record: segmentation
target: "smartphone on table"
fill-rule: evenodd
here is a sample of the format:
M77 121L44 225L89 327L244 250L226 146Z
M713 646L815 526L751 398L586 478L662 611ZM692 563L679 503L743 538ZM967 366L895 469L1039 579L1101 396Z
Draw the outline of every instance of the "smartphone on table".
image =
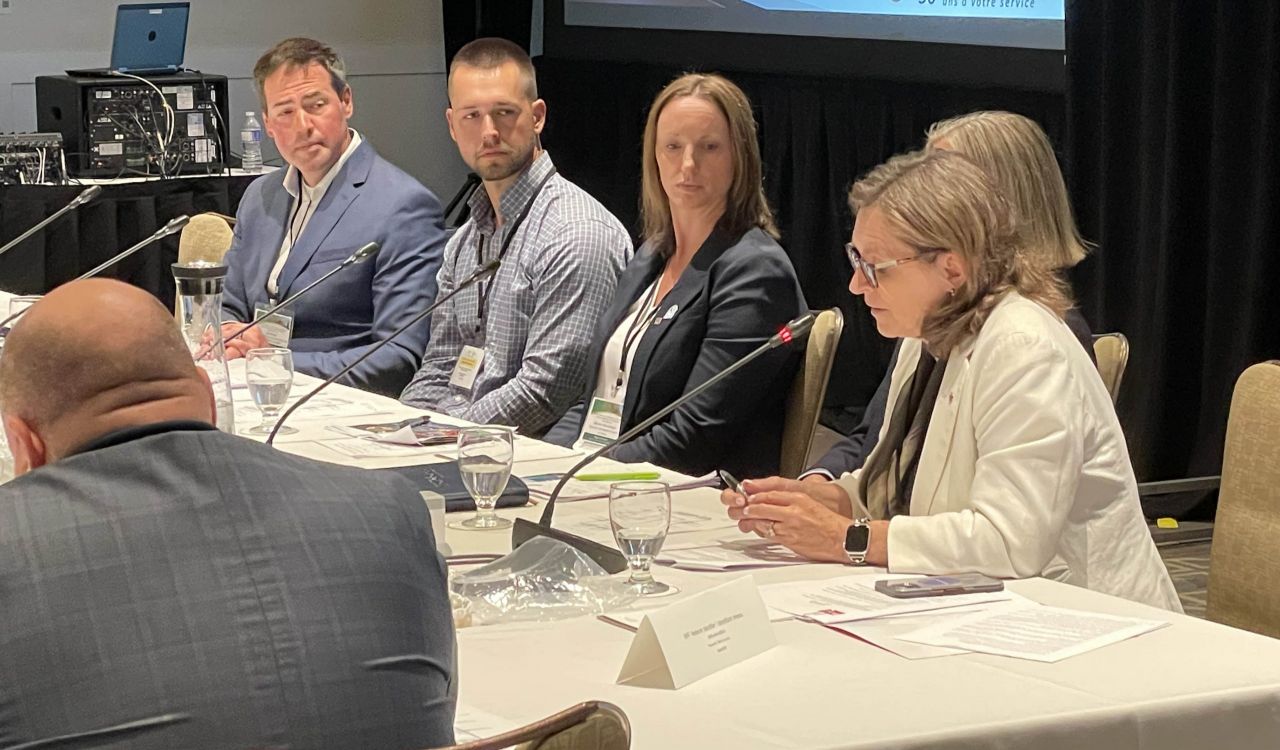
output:
M885 579L876 581L875 589L879 592L895 598L912 598L972 593L980 593L1001 591L1004 587L1003 581L980 574L968 573L962 574L904 579Z

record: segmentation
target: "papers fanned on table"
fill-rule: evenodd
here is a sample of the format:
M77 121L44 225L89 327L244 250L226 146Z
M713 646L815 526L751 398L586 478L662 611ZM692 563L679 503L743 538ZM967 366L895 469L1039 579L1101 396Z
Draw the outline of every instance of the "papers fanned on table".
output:
M1044 606L1009 591L897 599L875 590L876 580L917 577L868 573L829 579L774 584L760 587L761 596L768 606L829 627L911 660L976 652L1052 663L1162 628L1167 622L1114 616Z
M1116 616L1030 604L1025 606L998 609L941 621L916 631L899 636L902 640L936 646L1048 662L1055 662L1134 637L1167 626L1167 622Z
M666 541L669 545L677 535L731 529L737 534L736 523L722 514L708 513L674 507L671 511ZM589 515L584 514L569 517L557 522L556 526L563 531L608 544L615 543L613 528L609 518L601 514Z
M385 443L410 446L451 445L456 443L460 429L457 425L443 424L428 416L417 416L391 422L354 424L348 425L330 425L328 429L350 437L364 438Z
M786 566L804 564L809 562L779 544L756 538L737 538L730 540L724 540L712 545L661 550L655 560L657 563L687 570L706 571L723 571Z
M875 580L902 576L873 575L862 574L831 579L772 585L761 587L761 595L770 606L822 624L849 622L886 616L927 611L1022 598L1009 590L995 592L912 598L907 599L893 598L874 589Z

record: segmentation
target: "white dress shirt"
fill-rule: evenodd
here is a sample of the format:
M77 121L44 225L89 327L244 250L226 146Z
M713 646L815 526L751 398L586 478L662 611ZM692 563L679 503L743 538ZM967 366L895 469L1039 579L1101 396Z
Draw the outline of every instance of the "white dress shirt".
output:
M640 341L652 323L652 318L657 307L656 288L661 278L660 274L631 306L607 342L599 366L595 396L622 403L625 399L628 382L627 375L631 370ZM626 359L624 370L623 365L624 349Z
M338 160L314 186L306 185L299 170L291 164L285 174L283 183L286 191L294 198L290 210L290 220L278 254L277 260L268 277L267 290L272 297L278 294L278 279L293 247L297 240L302 234L328 189L347 161L362 142L361 136L354 129L350 129L351 137L350 143Z

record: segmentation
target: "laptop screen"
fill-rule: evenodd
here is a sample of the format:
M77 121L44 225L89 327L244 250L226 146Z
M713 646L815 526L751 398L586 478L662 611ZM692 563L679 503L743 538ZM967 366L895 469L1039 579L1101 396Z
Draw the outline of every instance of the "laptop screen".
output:
M156 3L119 5L117 11L111 65L112 70L161 70L181 67L184 59L189 9L189 2L162 2Z

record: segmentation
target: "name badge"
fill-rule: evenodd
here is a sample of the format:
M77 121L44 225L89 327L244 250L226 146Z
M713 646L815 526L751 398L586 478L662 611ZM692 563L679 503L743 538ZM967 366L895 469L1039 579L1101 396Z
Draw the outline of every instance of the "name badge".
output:
M576 448L593 451L617 439L621 432L622 412L623 405L621 401L597 397L593 397L590 403L588 412L584 421L582 433Z
M259 327L270 346L281 348L288 348L294 325L294 317L292 312L285 310L280 310L263 319ZM262 319L265 313L271 308L267 305L259 304L255 307L255 320Z
M450 385L467 391L472 389L480 371L485 354L484 349L468 345L464 345L450 377Z

